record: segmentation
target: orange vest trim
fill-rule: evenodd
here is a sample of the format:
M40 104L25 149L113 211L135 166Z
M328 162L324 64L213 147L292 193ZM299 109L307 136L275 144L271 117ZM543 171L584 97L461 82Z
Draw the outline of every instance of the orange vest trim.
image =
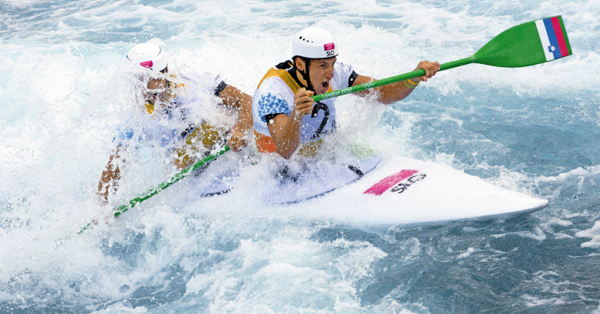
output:
M256 146L259 152L262 153L274 153L276 152L276 148L273 140L272 137L254 131L255 137Z

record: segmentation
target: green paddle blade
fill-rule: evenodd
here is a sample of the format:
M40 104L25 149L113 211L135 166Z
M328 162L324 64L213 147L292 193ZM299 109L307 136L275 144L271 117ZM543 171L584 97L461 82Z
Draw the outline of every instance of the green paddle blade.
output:
M571 48L563 21L561 16L555 16L525 23L515 26L501 33L495 37L472 56L467 58L441 64L440 71L446 70L472 63L478 63L486 65L502 67L524 67L543 63L568 56L572 54ZM421 69L415 71L338 90L323 94L312 96L315 102L385 85L424 75L425 71Z
M494 66L503 67L523 67L542 63L554 60L571 55L572 52L565 27L561 16L555 16L525 23L515 26L499 34L474 54L477 63Z

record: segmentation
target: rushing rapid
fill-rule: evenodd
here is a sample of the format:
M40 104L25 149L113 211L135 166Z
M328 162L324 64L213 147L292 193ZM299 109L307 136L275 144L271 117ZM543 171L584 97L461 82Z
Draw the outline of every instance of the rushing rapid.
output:
M0 7L0 111L0 313L468 313L491 312L530 313L600 313L600 79L597 74L600 67L600 1L529 1L517 4L494 1L240 1L140 0L65 1L3 0ZM422 226L395 225L382 227L345 223L334 218L303 219L302 206L266 208L250 196L264 171L253 146L240 153L228 153L215 162L239 166L244 178L231 193L201 199L193 192L202 175L190 176L117 218L58 244L58 240L72 234L95 218L110 215L110 210L176 174L162 151L140 150L130 153L119 191L109 206L102 207L95 198L100 175L113 149L116 130L136 99L125 55L134 44L153 40L164 44L173 70L191 73L211 73L251 95L269 67L290 58L290 35L312 24L328 29L340 44L339 61L351 64L358 73L381 79L413 70L419 60L451 61L468 57L496 35L514 25L559 14L564 18L574 56L536 66L514 69L469 65L442 72L419 86L407 100L387 106L349 94L338 99L338 141L367 146L385 156L395 155L448 165L501 187L549 200L547 209L512 219L455 222Z

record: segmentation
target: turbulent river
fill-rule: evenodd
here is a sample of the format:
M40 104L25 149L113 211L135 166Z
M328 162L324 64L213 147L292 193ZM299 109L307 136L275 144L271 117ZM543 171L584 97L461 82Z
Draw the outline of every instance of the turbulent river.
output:
M541 1L339 0L316 2L298 0L210 1L103 0L93 1L0 0L0 185L0 313L600 313L600 35L600 1ZM106 225L101 225L58 246L55 240L73 232L104 211L94 198L100 175L114 146L111 142L122 113L132 106L125 55L133 45L153 39L163 42L174 70L214 73L251 96L268 68L290 57L291 35L312 24L328 29L340 44L340 61L351 64L358 73L381 79L413 70L420 60L452 61L470 56L497 34L514 25L553 15L563 15L574 56L536 66L514 69L470 65L438 73L405 100L385 107L365 98L346 95L338 99L339 135L369 146L384 155L400 155L449 165L493 184L550 200L543 211L510 219L453 222L421 226L355 226L329 219L305 220L285 209L265 211L256 203L238 199L235 193L200 199L185 191L189 183L181 182ZM113 205L117 205L173 175L169 164L158 162L148 152L139 152L131 161ZM252 147L243 152L249 159L257 157Z

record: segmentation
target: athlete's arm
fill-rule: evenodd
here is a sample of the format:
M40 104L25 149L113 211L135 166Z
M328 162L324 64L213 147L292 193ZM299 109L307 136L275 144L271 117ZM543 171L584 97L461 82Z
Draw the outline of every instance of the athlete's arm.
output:
M231 134L228 140L228 144L231 149L235 151L239 151L247 145L247 140L243 137L253 124L252 113L252 97L233 86L227 85L221 92L218 97L222 99L224 105L238 109L238 121L232 129Z
M378 100L384 104L390 104L401 100L407 97L414 89L417 85L414 84L407 80L378 87L373 89L378 93ZM440 64L437 62L421 61L415 69L415 70L424 69L426 73L424 76L409 79L413 82L417 84L422 81L426 82L430 78L436 74L436 72L440 70ZM366 76L359 75L351 86L355 86L373 81L376 79ZM363 97L368 95L372 92L369 90L365 90L357 93L358 95Z
M98 190L97 195L102 205L108 204L108 197L111 192L114 193L118 190L118 181L121 177L119 168L117 162L125 162L120 158L120 153L124 150L120 144L115 150L115 151L109 158L109 160L105 169L102 173L101 179L98 186Z
M295 96L294 99L294 107L289 116L285 114L279 114L267 122L269 132L274 142L276 148L276 152L284 158L289 159L301 144L301 122L305 115L311 113L313 109L313 105L314 101L312 100L313 92L304 90L306 88L301 88Z

